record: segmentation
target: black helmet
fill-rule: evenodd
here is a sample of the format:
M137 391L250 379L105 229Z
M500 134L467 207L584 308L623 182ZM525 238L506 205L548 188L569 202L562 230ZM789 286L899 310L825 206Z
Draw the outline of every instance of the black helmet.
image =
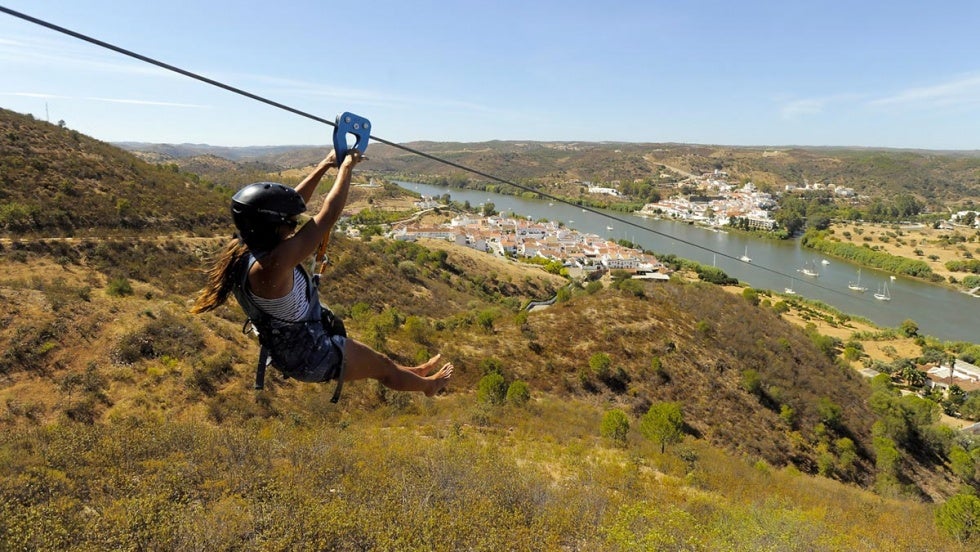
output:
M279 242L278 227L293 217L303 212L307 209L304 200L294 189L279 183L267 182L259 182L245 186L233 196L231 204L232 216L241 238L252 252L268 252Z

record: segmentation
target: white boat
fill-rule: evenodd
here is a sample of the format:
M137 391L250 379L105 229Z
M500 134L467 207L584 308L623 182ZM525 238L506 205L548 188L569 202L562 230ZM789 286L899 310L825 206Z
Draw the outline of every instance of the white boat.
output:
M740 258L740 260L747 263L752 261L752 259L748 256L747 251L747 247L746 245L744 254Z
M891 275L890 278L891 281L895 281L896 279L897 278L893 275Z
M611 226L607 226L606 229L608 231L612 231L614 228Z
M829 265L830 263L830 261L826 259L823 259L821 262L821 264L825 265Z
M848 289L862 293L867 291L867 287L861 286L860 280L861 276L861 271L859 268L858 273L858 278L856 282L849 282Z
M790 277L790 279L789 283L784 289L784 293L787 295L795 295L797 294L793 288L794 278Z
M819 273L813 268L811 263L804 263L804 266L798 271L807 276L814 277L819 277Z
M885 283L882 288L878 291L874 293L875 299L886 301L890 301L891 299L890 294L888 290L887 283Z

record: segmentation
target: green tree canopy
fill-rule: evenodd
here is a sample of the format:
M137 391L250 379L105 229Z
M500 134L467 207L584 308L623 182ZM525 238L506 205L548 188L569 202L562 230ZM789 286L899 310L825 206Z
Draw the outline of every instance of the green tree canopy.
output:
M661 444L661 453L665 452L666 445L679 442L683 435L684 422L680 404L675 402L661 402L651 405L647 413L641 419L639 429L643 436Z

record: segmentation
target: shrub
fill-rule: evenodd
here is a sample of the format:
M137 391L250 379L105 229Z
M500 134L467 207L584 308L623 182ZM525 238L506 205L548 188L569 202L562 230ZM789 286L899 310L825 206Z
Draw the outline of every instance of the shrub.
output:
M115 351L116 358L123 363L130 364L142 358L148 359L157 358L165 355L178 359L191 356L203 349L205 345L202 333L196 327L181 320L171 313L164 311L158 318L149 322L138 330L123 336Z
M529 387L524 381L515 381L510 384L507 389L506 398L507 402L515 406L524 406L530 399L530 392Z
M400 273L407 278L412 279L416 278L418 275L418 269L414 262L410 260L406 260L399 262L398 267L397 267Z
M754 306L758 306L760 302L759 294L758 291L752 288L747 288L743 290L742 295L748 302Z
M589 366L593 374L595 374L599 379L604 380L609 377L611 364L611 358L605 353L600 352L592 355L589 360Z
M477 395L479 401L482 402L497 405L503 403L506 397L508 388L503 376L498 373L491 373L481 378L478 384Z
M625 445L627 441L627 437L629 428L629 422L625 413L619 409L614 409L609 411L603 416L600 427L600 435L612 441L618 445Z
M431 327L427 321L417 316L412 315L407 317L403 326L410 339L419 344L425 344L429 343L432 331Z
M817 403L816 409L822 423L831 428L840 428L842 420L843 411L841 407L830 399L826 397L821 397Z
M477 316L477 320L482 329L487 333L493 333L494 327L495 313L491 310L484 310L479 312Z
M111 280L108 285L107 293L112 296L120 297L132 295L134 292L132 287L128 279L124 277L118 277Z
M756 396L761 396L762 392L762 385L761 378L757 370L751 369L747 369L742 372L742 380L741 385L744 390Z
M490 357L482 359L479 365L480 371L483 375L498 374L502 376L503 372L503 367L501 361L495 358Z

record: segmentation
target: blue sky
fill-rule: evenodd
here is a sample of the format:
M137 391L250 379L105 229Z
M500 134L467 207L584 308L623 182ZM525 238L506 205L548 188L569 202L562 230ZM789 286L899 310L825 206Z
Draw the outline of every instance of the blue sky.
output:
M0 0L1 5L329 119L346 110L371 118L375 135L394 142L513 140L669 142L734 145L861 146L936 149L980 149L980 40L975 39L980 2L842 1L577 1L288 1ZM329 143L331 128L0 13L0 107L45 118L107 141L189 142L231 146Z

